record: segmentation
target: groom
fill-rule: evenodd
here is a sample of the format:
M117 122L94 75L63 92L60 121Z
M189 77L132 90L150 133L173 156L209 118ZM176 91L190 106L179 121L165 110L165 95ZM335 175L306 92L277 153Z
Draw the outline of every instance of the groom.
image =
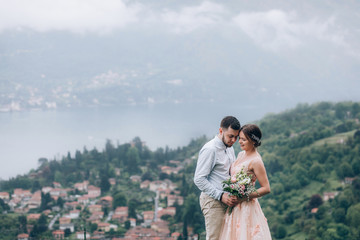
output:
M240 125L239 121L234 116L226 116L221 122L218 135L204 145L200 151L194 178L194 183L202 192L200 196L200 201L201 209L205 218L206 232L206 239L218 240L225 212L226 205L233 206L238 202L235 196L231 196L222 190L222 181L228 179L230 175L229 170L231 165L235 160L235 154L232 146L236 141L239 135Z

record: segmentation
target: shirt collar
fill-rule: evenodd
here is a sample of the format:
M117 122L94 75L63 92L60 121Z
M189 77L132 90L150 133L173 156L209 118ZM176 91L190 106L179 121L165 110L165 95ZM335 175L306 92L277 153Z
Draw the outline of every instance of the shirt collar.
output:
M226 150L227 148L225 144L223 142L218 136L217 134L215 137L215 146L220 149L222 150Z

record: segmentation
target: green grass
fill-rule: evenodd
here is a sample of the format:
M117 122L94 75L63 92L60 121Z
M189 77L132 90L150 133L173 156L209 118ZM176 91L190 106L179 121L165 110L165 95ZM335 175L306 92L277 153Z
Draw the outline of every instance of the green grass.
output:
M307 238L307 234L303 232L299 232L295 234L287 238L287 239L291 240L289 239L294 240L303 240Z
M322 146L326 144L336 144L343 139L344 141L349 137L354 135L354 133L358 130L353 130L348 132L336 134L333 136L316 141L310 146Z

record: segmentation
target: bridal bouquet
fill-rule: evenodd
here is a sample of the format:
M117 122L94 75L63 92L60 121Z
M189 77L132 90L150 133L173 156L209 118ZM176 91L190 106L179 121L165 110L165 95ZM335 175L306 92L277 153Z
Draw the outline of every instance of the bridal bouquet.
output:
M239 172L223 182L223 190L233 196L237 196L239 198L247 198L248 202L249 200L249 196L252 192L256 192L256 188L252 182L252 175L247 175L244 171L244 166ZM233 207L229 207L229 212L228 210L229 215L231 214Z

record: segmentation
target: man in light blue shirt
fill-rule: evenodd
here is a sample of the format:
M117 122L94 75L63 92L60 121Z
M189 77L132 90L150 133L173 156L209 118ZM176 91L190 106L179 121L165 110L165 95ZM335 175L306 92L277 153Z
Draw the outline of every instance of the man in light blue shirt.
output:
M218 135L204 145L200 151L194 178L194 183L202 192L200 196L200 203L203 214L205 218L206 232L206 239L216 240L219 238L223 217L224 219L225 209L226 205L233 206L237 203L237 199L235 196L231 196L222 190L222 182L230 177L230 173L229 172L231 164L236 160L234 150L232 146L236 141L238 137L240 128L240 123L235 117L227 116L221 122Z

